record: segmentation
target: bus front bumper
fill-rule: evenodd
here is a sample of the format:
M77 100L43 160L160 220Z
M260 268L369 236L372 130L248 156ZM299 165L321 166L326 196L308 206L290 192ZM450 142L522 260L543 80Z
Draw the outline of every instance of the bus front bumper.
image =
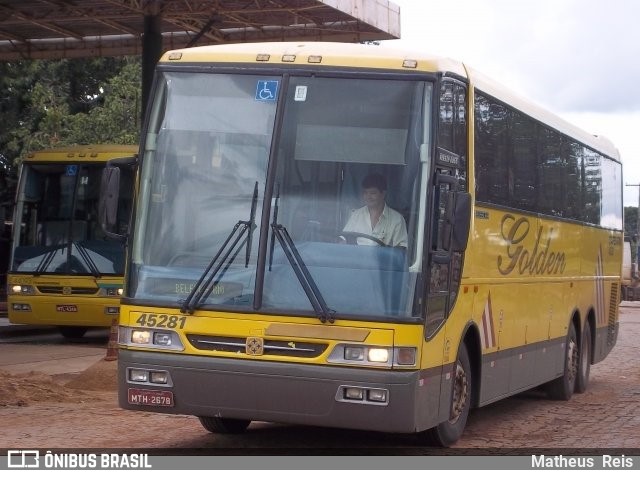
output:
M120 349L118 365L119 403L122 408L173 414L231 418L390 432L414 432L436 424L441 385L440 379L441 371L396 371L310 365L265 361L253 361ZM129 380L132 368L138 372L168 372L170 378L165 386ZM159 392L157 398L171 396L170 406L158 406L157 400L140 402L140 392ZM358 388L362 393L362 399L358 398Z
M113 319L118 319L120 302L118 297L47 296L43 295L31 296L9 295L7 303L8 316L11 323L18 324L59 326L72 326L105 327L111 326Z

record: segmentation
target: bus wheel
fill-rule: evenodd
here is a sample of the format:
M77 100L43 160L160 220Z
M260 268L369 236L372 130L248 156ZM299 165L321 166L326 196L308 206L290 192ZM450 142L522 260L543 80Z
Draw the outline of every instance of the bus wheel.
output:
M460 348L455 368L455 375L453 381L453 388L451 409L449 420L441 423L425 432L428 442L440 446L449 446L453 444L461 437L466 424L471 405L472 379L470 362L466 346L463 343Z
M547 392L550 398L556 400L569 400L571 397L576 387L576 380L578 369L579 350L575 328L572 321L569 327L569 331L567 336L565 357L564 372L562 376L555 379L547 384Z
M79 339L84 336L88 329L87 327L73 326L59 326L58 328L63 337L67 339Z
M250 420L215 417L211 417L199 416L199 421L206 430L212 433L233 434L239 434L244 432L248 427L251 422Z
M591 329L588 323L586 323L584 329L580 346L578 367L577 368L577 374L575 388L575 393L584 393L588 386L590 373L591 355Z

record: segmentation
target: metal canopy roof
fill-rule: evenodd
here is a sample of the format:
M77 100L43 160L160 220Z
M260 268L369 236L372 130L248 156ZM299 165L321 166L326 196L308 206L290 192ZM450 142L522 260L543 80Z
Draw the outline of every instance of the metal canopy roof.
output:
M285 41L314 40L351 42L400 38L400 8L387 0L0 0L0 61L45 58L64 58L133 55L142 54L141 38L145 30L145 17L159 16L163 50L209 44L266 41Z

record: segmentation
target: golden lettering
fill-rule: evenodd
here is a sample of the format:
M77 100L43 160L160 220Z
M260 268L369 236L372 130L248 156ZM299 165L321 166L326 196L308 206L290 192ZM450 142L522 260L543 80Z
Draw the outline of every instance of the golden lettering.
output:
M501 234L506 243L506 256L498 255L497 264L499 272L503 275L508 275L515 271L521 274L555 274L564 272L566 265L566 258L563 252L550 251L553 229L549 229L546 242L543 242L544 227L540 226L535 234L534 247L530 252L523 244L530 231L529 219L523 217L516 219L512 214L507 214L502 218Z

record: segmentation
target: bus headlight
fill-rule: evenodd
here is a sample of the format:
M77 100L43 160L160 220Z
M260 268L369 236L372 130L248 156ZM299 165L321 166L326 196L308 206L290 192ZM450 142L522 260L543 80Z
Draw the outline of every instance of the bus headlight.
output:
M29 295L33 295L35 292L34 287L31 285L12 285L10 288L11 293L14 294Z
M389 351L384 348L372 348L368 350L368 361L376 363L387 363L389 358Z
M172 336L170 332L169 333L163 332L154 332L153 337L153 343L156 345L167 346L171 346L172 342Z
M133 330L131 333L131 343L136 344L149 344L151 339L151 332L147 330Z
M102 295L111 296L122 296L123 292L123 288L113 287L107 287L101 289Z
M355 345L337 344L326 360L330 363L369 366L406 367L415 367L417 363L417 347L390 347L359 345Z
M135 328L120 326L118 333L118 341L120 345L124 346L152 348L167 350L174 350L181 351L185 349L177 332L170 330Z
M352 361L359 361L364 360L365 356L365 349L362 347L356 347L346 346L344 349L344 359Z

